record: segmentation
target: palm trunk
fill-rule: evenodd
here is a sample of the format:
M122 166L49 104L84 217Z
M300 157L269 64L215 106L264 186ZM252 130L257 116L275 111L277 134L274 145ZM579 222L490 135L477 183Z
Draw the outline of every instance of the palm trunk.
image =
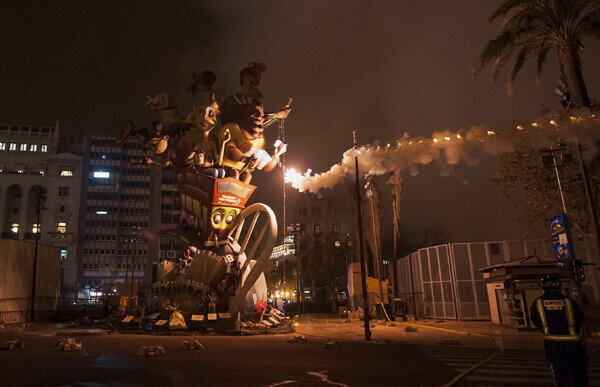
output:
M569 76L578 107L591 107L591 106L587 90L583 77L581 64L577 49L575 46L570 46L565 50L563 52L568 66Z

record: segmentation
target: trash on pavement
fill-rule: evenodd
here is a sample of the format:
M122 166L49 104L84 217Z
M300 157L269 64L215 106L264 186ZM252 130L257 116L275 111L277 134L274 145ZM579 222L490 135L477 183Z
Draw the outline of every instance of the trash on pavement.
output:
M307 343L308 341L306 337L300 335L296 335L291 337L286 341L289 343Z
M143 346L139 348L136 354L136 356L144 356L148 357L164 355L166 353L163 347L159 345L151 345L149 346Z
M326 342L323 346L323 348L330 349L339 349L344 347L343 342L340 340L334 340Z
M62 339L57 341L54 346L55 346L58 351L64 351L68 352L70 351L81 350L82 348L82 344L81 342L77 343L74 338L65 338L67 339Z
M187 340L183 341L183 349L188 350L199 350L204 348L203 345L196 340L192 341L188 341Z
M4 342L0 345L0 349L7 350L19 349L24 348L24 342L20 340L9 340Z

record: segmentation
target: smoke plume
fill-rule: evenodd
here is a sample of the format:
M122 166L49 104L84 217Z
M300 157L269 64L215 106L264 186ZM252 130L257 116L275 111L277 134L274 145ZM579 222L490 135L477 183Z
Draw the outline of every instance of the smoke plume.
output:
M326 172L313 174L310 169L304 174L289 168L285 174L286 181L300 191L316 192L322 188L330 188L342 181L345 177L355 175L355 156L359 158L359 172L364 175L382 175L397 169L407 169L412 176L419 174L419 166L426 165L436 161L442 164L442 174L452 174L452 167L460 163L472 166L478 165L481 156L511 152L517 144L527 141L532 146L539 149L556 146L559 140L571 143L579 142L587 149L583 156L588 159L596 155L598 151L596 144L600 141L600 120L588 109L555 116L544 116L530 122L511 125L511 127L493 130L485 126L474 126L465 130L449 132L434 132L431 137L410 137L407 133L400 139L393 142L364 145L345 151L341 161L333 166Z

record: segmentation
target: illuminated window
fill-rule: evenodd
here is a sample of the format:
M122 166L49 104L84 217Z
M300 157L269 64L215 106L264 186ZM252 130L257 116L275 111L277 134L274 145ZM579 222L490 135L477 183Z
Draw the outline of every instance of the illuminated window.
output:
M16 143L10 143L9 148L10 151L15 151L16 149Z
M334 243L335 247L340 247L341 246L340 241L335 241Z
M25 143L21 143L20 146L20 151L27 151L27 144Z
M64 169L60 170L60 176L73 176L73 171L68 169Z
M6 143L4 142L0 142L0 150L2 151L6 150Z
M315 224L314 227L314 235L317 236L321 234L321 228L319 224Z
M42 144L40 148L41 152L47 152L47 145L43 144Z
M56 231L57 233L62 234L66 234L67 230L67 224L64 222L58 222L57 224Z
M30 146L30 150L31 152L35 152L37 151L38 145L36 144L31 144Z
M19 223L12 223L11 226L10 231L15 234L17 234L19 230Z
M19 174L23 174L24 172L24 170L22 169L17 169L17 173Z
M96 171L92 173L94 178L99 178L103 179L111 177L109 172L100 171Z
M61 249L60 252L60 256L61 260L63 260L67 259L67 250L65 249Z
M32 226L32 233L34 233L35 234L40 232L40 226L41 228L40 224L36 223L35 222Z

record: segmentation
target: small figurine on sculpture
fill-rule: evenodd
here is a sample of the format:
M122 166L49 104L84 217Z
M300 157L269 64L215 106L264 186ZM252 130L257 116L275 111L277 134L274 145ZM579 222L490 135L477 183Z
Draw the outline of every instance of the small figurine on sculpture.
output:
M225 177L225 170L215 167L218 153L215 142L209 138L210 132L217 124L219 108L212 88L217 77L210 71L205 71L199 75L194 75L194 81L190 89L195 97L199 88L204 92L205 99L194 106L184 120L180 114L178 106L184 99L175 101L166 93L161 93L154 97L147 96L146 106L153 110L161 113L161 120L156 126L155 131L151 134L144 128L135 130L132 123L125 127L117 142L123 142L128 136L133 135L143 144L149 156L141 160L135 160L133 164L156 164L164 167L173 165L176 173L190 171L199 172L216 177ZM155 156L164 155L165 160L161 162L155 160Z
M238 122L242 116L247 114L247 110L246 105L255 101L262 101L263 95L261 91L256 88L260 85L262 71L263 73L268 67L263 63L252 62L245 68L240 71L240 84L242 88L239 92L234 93L225 98L222 104L221 122L223 126L231 122ZM291 110L289 105L275 113L265 113L263 127L268 127L278 119L286 119Z
M272 171L279 163L279 158L286 150L286 145L280 141L277 142L272 157L265 149L264 124L265 118L262 104L258 100L241 105L237 121L224 125L220 132L219 137L220 144L225 146L222 164L226 168L229 175L249 184L252 178L252 173L256 168L267 172ZM226 142L228 134L231 138Z

